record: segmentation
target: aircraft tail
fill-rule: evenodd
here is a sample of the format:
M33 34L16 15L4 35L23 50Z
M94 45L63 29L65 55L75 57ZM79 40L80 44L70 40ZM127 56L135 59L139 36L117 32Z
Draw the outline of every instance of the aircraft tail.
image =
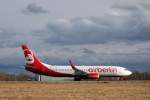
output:
M26 61L26 66L36 67L37 68L41 66L42 64L42 63L35 55L32 51L33 50L29 49L27 45L23 44L22 46L21 44L22 50L23 50Z

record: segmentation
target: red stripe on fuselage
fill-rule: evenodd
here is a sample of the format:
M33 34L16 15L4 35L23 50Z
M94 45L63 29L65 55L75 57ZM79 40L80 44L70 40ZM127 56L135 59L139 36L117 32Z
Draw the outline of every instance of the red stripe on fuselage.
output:
M32 66L28 65L26 66L26 70L28 70L34 73L36 73L49 76L58 77L72 77L75 75L63 73L57 72L48 68L44 65L40 63L37 68L37 66Z

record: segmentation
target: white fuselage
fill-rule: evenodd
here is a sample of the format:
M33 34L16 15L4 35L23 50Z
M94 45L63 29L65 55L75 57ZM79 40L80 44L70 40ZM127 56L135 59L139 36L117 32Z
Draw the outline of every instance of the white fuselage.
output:
M128 76L132 74L132 72L123 67L117 66L76 66L76 68L77 68L88 73L97 72L98 72L100 76ZM69 66L62 66L50 65L42 63L47 67L47 68L60 73L73 74L74 74L74 70Z

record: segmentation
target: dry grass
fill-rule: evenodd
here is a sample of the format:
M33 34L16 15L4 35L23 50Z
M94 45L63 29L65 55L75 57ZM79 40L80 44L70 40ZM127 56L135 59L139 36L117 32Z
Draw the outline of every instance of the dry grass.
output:
M91 81L93 82L86 81L88 82L54 82L48 83L28 82L0 82L0 100L150 100L150 81L110 81L106 82L102 81L101 82L97 82Z

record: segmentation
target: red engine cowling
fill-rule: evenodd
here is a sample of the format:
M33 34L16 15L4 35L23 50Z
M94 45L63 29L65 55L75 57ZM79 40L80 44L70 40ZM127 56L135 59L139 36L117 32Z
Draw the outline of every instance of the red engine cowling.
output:
M98 79L100 77L99 73L89 73L87 76L88 78L93 79Z

